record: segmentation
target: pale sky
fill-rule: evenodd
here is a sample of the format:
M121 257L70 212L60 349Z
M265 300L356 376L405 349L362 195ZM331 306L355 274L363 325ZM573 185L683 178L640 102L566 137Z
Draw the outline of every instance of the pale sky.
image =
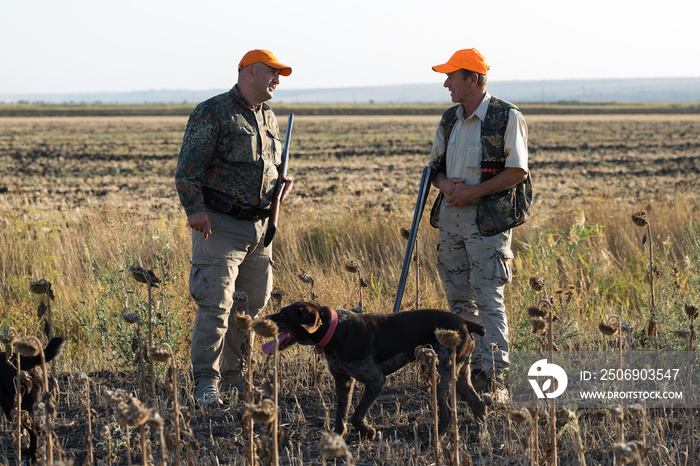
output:
M497 0L410 0L396 1L246 0L0 0L0 94L33 93L112 92L169 89L227 89L235 83L237 65L244 53L253 48L270 49L281 62L293 68L291 77L281 77L281 86L288 89L324 88L443 82L443 76L431 71L431 66L443 63L458 49L477 47L491 63L490 81L610 78L700 77L700 2L696 0Z

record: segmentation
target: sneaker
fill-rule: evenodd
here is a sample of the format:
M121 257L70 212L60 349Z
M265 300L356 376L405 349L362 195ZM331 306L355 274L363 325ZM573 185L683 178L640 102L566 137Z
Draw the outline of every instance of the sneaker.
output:
M494 374L486 372L480 372L476 375L473 374L472 383L476 392L481 396L484 402L488 405L503 405L508 402L509 394L508 390L505 385L504 377L502 372L497 372Z
M195 394L195 398L200 406L211 405L217 404L218 405L222 405L223 403L216 385L210 385L203 385L197 388Z

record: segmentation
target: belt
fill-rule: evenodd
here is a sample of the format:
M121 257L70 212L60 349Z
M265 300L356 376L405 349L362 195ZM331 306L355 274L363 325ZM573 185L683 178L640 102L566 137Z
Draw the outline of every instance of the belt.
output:
M270 213L270 206L262 208L251 206L241 206L236 204L234 198L224 193L205 186L203 186L202 191L205 204L214 209L223 213L234 217L240 220L261 220L269 217Z
M246 220L255 221L264 219L269 217L270 213L270 208L268 207L264 208L248 206L241 206L233 205L230 211L224 213L234 217L239 220Z

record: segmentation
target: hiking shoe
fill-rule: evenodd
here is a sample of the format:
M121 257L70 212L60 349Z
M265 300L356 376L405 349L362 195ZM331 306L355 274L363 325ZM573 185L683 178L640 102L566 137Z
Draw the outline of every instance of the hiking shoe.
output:
M480 372L472 378L472 384L475 390L481 397L484 402L488 405L503 405L507 403L509 398L509 392L505 385L504 377L502 372L496 372L495 374L486 372Z
M223 403L216 385L209 384L211 385L204 385L196 389L195 396L196 401L198 402L200 406L211 405L222 405Z

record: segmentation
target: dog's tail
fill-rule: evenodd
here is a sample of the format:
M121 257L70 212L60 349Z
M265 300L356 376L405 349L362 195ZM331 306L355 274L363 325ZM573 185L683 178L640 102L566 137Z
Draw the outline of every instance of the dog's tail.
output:
M44 351L44 355L46 362L51 361L62 353L66 341L65 337L54 337L48 343ZM41 364L41 356L34 356L32 357L21 357L20 362L21 370L26 371L40 364Z
M480 324L469 321L467 321L467 326L469 333L475 333L480 336L484 336L486 332L485 333L485 328Z

